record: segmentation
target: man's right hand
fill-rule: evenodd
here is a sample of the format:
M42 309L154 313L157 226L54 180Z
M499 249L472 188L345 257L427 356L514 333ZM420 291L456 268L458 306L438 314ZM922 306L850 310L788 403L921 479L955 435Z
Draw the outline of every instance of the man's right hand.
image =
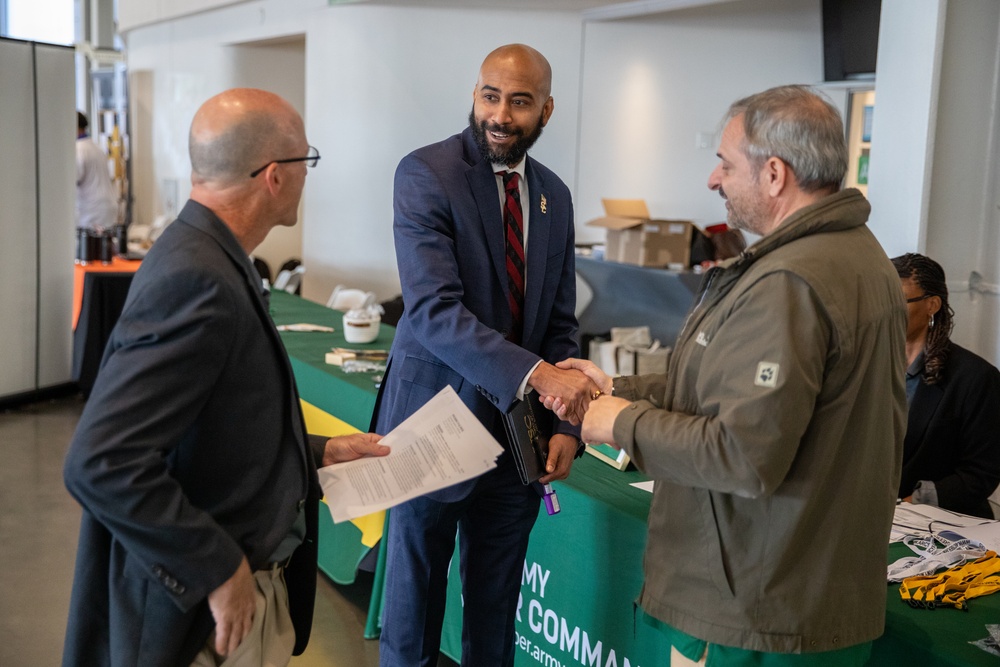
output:
M562 396L540 392L543 404L560 418L574 424L582 423L583 415L591 401L602 394L610 395L613 388L613 379L605 373L590 360L570 358L556 363L557 369L567 371L582 372L593 384L594 390L587 395L583 412L575 413L575 406L567 402Z
M558 415L562 419L574 425L580 425L589 403L601 388L582 372L573 368L560 368L543 361L537 366L528 379L528 384L544 398L549 397L559 400L559 405L563 407L563 413Z
M613 379L605 373L595 364L591 361L583 359L569 358L559 362L555 365L561 369L575 369L581 371L591 379L598 387L603 394L611 394L613 387Z
M256 606L256 585L245 556L234 574L224 583L208 595L209 606L216 623L215 651L221 656L226 656L236 649L251 630Z

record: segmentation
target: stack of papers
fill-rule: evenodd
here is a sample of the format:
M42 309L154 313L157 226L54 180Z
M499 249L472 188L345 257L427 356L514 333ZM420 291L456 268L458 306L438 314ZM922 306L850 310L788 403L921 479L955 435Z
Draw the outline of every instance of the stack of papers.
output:
M933 506L903 502L896 506L890 538L890 542L900 542L906 535L918 535L929 537L944 530L948 530L965 538L980 542L988 549L1000 552L1000 522L971 516Z
M365 458L320 468L318 474L334 522L338 523L389 508L400 503L425 494L478 476L496 467L496 459L503 451L502 447L464 404L449 385L407 419L380 440L381 444L391 447L391 453L384 457Z

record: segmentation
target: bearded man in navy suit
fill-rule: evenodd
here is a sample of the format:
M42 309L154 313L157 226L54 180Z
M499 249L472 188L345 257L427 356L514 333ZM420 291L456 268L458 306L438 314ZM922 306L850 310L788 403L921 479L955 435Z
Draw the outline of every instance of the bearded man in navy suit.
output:
M572 404L581 416L597 387L581 374L564 372L552 364L576 353L574 230L571 194L556 174L526 155L553 113L550 65L540 53L524 45L508 45L492 51L481 66L468 128L464 132L411 153L398 164L394 189L394 235L405 308L396 335L375 420L380 433L391 430L445 386L450 385L498 441L507 446L501 418L529 387L546 396L551 390ZM439 648L448 572L458 529L464 598L462 665L508 665L513 663L513 627L528 536L538 514L540 497L533 487L521 484L509 452L503 453L495 469L478 478L410 501L392 510L389 523L385 605L380 650L382 666L436 665ZM556 419L543 483L566 477L580 446L577 429ZM504 218L511 198L516 198L523 254L510 260L510 221ZM513 276L507 264L524 264Z

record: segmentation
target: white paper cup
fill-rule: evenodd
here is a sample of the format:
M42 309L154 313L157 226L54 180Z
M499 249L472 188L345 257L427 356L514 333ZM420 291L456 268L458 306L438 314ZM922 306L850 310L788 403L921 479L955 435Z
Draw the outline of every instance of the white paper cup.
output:
M378 338L380 327L381 317L377 314L352 315L352 313L348 313L343 316L343 328L346 341L350 343L370 343Z

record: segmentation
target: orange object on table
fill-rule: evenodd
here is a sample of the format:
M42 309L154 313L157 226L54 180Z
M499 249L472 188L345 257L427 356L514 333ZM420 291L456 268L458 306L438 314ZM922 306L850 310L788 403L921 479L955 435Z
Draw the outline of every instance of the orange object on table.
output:
M104 264L99 261L95 261L84 264L75 264L74 269L73 309L72 328L76 330L82 304L84 283L86 273L95 272L134 272L138 270L142 260L130 260L115 256L109 264Z

